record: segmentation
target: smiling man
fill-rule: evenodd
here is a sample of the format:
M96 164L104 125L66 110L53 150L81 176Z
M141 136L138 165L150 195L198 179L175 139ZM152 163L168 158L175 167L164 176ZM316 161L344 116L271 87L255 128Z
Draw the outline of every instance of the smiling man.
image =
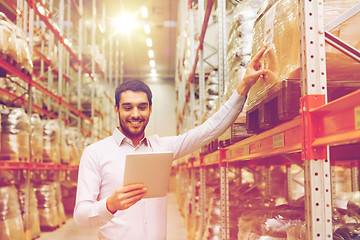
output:
M228 101L210 118L201 125L181 135L165 137L153 136L145 136L145 129L148 123L152 109L152 93L146 84L138 80L133 80L125 82L118 87L115 92L115 110L118 117L120 126L114 129L113 135L86 147L80 160L76 204L74 211L74 218L77 224L89 227L100 226L99 239L130 240L166 240L166 221L167 197L153 198L143 198L147 190L143 183L135 183L127 185L123 185L124 170L126 154L138 152L151 152L170 151L174 153L174 159L187 155L218 137L225 132L238 116L241 111L250 88L260 76L268 74L267 69L260 69L260 60L266 48L264 47L248 65L245 75Z
M119 118L120 128L119 130L126 136L132 140L134 145L136 146L144 136L145 127L147 126L152 109L152 94L150 90L147 85L140 81L130 81L125 84L121 85L117 90L115 94L119 98L116 98L116 103L115 110L118 117Z

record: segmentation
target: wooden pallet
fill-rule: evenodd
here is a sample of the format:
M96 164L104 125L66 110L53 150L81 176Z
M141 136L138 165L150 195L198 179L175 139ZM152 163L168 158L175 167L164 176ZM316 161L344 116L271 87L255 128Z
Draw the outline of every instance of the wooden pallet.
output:
M300 113L300 107L301 89L299 80L286 79L286 80L279 82L273 86L265 93L259 97L259 102L246 111L246 128L248 133L255 134L270 129L279 124L289 120L299 115ZM332 101L347 94L360 88L360 82L352 81L328 81L327 89L328 93L328 102Z

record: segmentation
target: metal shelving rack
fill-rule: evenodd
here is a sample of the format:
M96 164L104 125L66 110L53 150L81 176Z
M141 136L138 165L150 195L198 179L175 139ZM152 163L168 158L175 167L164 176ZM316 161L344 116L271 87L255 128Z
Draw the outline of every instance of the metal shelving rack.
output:
M354 92L329 103L326 102L326 69L325 42L329 43L347 55L360 62L360 55L359 51L331 35L328 31L360 11L360 3L324 27L323 21L323 1L301 1L300 13L301 19L300 33L301 39L301 80L302 84L301 115L262 133L258 134L209 154L185 158L175 162L179 171L199 171L200 191L200 233L203 234L205 225L206 181L205 173L207 168L217 166L221 169L220 183L221 187L221 240L230 239L229 234L228 182L226 178L229 165L235 163L245 165L253 163L261 165L294 163L304 168L305 182L305 216L307 231L307 239L332 239L332 209L334 202L334 178L329 153L329 146L352 144L360 142L360 89ZM359 185L357 178L359 169L357 164L352 164L352 190L359 190ZM199 37L199 73L201 77L203 60L201 54L203 45ZM291 185L291 176L287 173L288 189ZM224 1L219 0L218 7L220 12ZM205 13L205 20L211 10L211 6ZM195 60L194 71L191 76L195 75L197 61ZM218 61L224 63L225 57Z
M0 57L0 67L28 84L28 98L20 97L13 94L4 89L0 88L0 92L27 108L27 112L30 117L34 110L49 119L59 119L59 126L69 123L69 118L77 127L79 132L83 131L83 127L85 123L92 126L91 133L93 140L101 138L111 133L112 120L109 116L109 123L103 124L103 116L94 110L95 100L94 93L95 87L94 80L104 79L104 85L112 86L112 67L108 68L109 74L95 62L95 50L91 55L91 59L87 59L88 65L84 60L84 29L84 21L83 0L60 0L58 6L54 6L53 1L48 1L45 6L41 0L18 0L16 6L11 0L7 0L7 4L16 12L16 25L25 31L30 41L31 57L33 53L40 57L40 70L31 75L19 69ZM35 163L31 159L27 162L0 161L0 171L15 170L23 172L26 183L26 192L25 199L29 199L30 171L55 171L56 182L67 178L73 172L78 170L78 166L56 163ZM91 95L91 111L90 115L81 111L81 98L82 80L86 74L91 78L93 83ZM50 109L45 109L31 102L31 98L34 89L40 91L49 103ZM91 48L94 49L96 44L95 33L97 26L95 22L96 6L96 0L92 0L92 11ZM78 102L76 107L70 104L69 97L69 82L77 83ZM52 62L44 53L45 42L53 49L56 43L58 47L57 62ZM31 239L28 214L28 201L26 201L25 212L25 227L26 239ZM40 50L34 49L33 40L35 34L41 38L41 45ZM109 115L113 108L113 102L108 93L104 91L109 107ZM94 129L94 118L100 118L98 129ZM45 40L44 33L46 28L50 30L50 38ZM54 86L54 74L58 80L58 86ZM102 51L105 52L105 39L102 43ZM76 30L71 31L70 26L71 21ZM49 78L47 84L42 81L45 77ZM70 43L77 43L76 49ZM35 25L39 26L37 30L33 29ZM56 95L51 89L57 89ZM75 15L70 11L75 9ZM114 89L110 86L107 90ZM74 35L78 30L78 36ZM95 136L95 130L99 132ZM105 17L103 21L105 26ZM109 75L109 81L106 80ZM57 23L58 27L53 23ZM102 127L109 126L109 128Z

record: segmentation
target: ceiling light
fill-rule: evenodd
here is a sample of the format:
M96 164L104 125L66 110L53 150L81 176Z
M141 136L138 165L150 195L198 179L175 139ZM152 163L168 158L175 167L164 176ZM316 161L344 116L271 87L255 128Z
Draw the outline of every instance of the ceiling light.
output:
M68 40L70 39L64 38L64 42L67 46L72 47L72 45L70 41Z
M104 29L102 25L100 24L98 24L98 27L101 33L104 33Z
M141 6L141 14L143 18L147 18L148 16L148 12L147 7L143 6L142 8Z
M154 60L150 60L150 66L153 68L155 68L155 61Z
M148 47L152 47L152 42L151 38L146 38L146 44Z
M152 50L148 50L148 54L149 58L154 58L154 51Z
M144 30L146 34L150 34L150 28L149 24L145 24L144 26Z
M153 75L153 76L157 74L156 70L157 69L153 68L151 70L151 75Z
M45 16L45 10L43 6L39 5L38 4L37 8L40 14L44 16Z
M134 18L134 16L125 14L123 14L118 18L113 21L113 25L117 30L122 32L127 33L131 32L131 30L135 28L136 24Z

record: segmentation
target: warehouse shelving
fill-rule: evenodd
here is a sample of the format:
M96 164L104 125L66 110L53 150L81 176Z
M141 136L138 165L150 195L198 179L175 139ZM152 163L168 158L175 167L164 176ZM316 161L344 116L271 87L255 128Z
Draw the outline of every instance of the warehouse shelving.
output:
M191 193L195 193L196 181L200 182L199 196L200 220L200 236L204 233L206 217L205 211L206 197L206 171L210 168L218 168L221 172L219 182L221 189L220 195L221 203L221 239L230 239L229 230L229 185L227 177L229 168L240 168L255 165L266 167L265 178L269 181L269 166L278 164L286 166L293 164L300 166L305 170L305 216L307 228L307 239L332 239L332 229L331 210L334 203L335 188L331 184L334 180L333 172L334 161L341 160L352 160L358 156L354 154L348 159L344 156L337 159L338 154L333 154L333 150L339 146L348 146L347 151L357 152L360 139L360 89L327 104L326 97L326 67L324 59L325 53L325 41L359 62L359 51L332 36L328 33L330 25L323 27L322 1L301 1L302 31L302 70L303 96L301 100L301 111L300 116L274 127L264 132L252 136L211 153L192 154L176 162L180 185L186 182L187 186L191 186ZM334 27L359 12L360 5L358 4L331 23ZM347 166L352 168L353 190L358 190L358 165L351 162ZM203 61L200 56L201 61L195 61L187 84L191 84L197 68L201 69ZM185 109L191 92L187 90L183 108ZM184 124L183 119L184 110L179 115L180 124ZM225 1L218 0L218 9L225 5ZM201 37L196 56L202 51ZM219 64L225 62L225 56L219 56ZM288 173L288 188L291 188L291 177ZM205 15L209 16L211 10L210 6ZM331 154L329 162L328 150L329 146ZM269 193L269 183L265 193ZM192 228L190 238L194 238ZM203 2L198 1L200 6L204 6ZM189 89L184 83L183 88ZM316 66L311 70L309 66ZM196 174L198 179L193 179ZM199 91L203 91L203 85ZM194 207L194 201L190 205ZM190 212L194 213L193 207ZM291 198L288 191L288 198Z
M112 67L108 68L110 80L106 81L108 76L105 67L94 60L96 56L95 51L89 54L84 50L85 38L83 38L84 30L83 1L67 0L58 1L59 6L54 6L52 1L44 3L37 0L19 0L16 6L11 0L6 1L16 14L16 22L18 27L24 30L29 40L31 55L37 55L39 60L39 68L31 73L18 68L14 62L0 56L0 67L2 71L17 77L27 85L27 90L23 95L19 96L0 87L0 93L24 108L29 116L34 112L38 113L48 119L59 119L60 129L64 130L64 125L77 125L77 131L83 133L85 137L92 137L91 142L111 134L112 120L109 116L109 122L104 123L105 117L102 113L95 110L95 83L101 81L105 87L113 85ZM39 178L48 178L57 182L70 180L76 182L77 164L71 163L37 162L37 159L29 159L28 161L16 160L13 155L9 161L0 161L0 171L13 171L17 173L19 178L25 181L26 189L30 189L30 179ZM86 77L92 81L90 111L81 110L81 98L82 80ZM90 42L88 45L90 50L96 47L95 32L97 25L95 21L96 5L94 0L92 5L93 11L92 15L93 19ZM40 92L47 99L48 107L43 107L32 102L32 95L35 90ZM70 102L69 87L70 82L77 86L78 100L76 107ZM24 222L26 239L31 239L31 231L29 227L29 209L26 207ZM103 108L104 112L113 110L113 102L105 88L101 94L105 94L104 104L109 105L109 108ZM44 52L46 43L51 51L57 45L56 61ZM36 49L33 43L35 36L39 37L41 45ZM49 30L49 38L45 38L45 28ZM105 43L103 39L101 52L105 52ZM77 31L70 31L71 22ZM29 200L28 190L24 198ZM57 85L55 86L55 79L57 77ZM67 21L66 30L64 22ZM70 13L75 9L75 14Z

